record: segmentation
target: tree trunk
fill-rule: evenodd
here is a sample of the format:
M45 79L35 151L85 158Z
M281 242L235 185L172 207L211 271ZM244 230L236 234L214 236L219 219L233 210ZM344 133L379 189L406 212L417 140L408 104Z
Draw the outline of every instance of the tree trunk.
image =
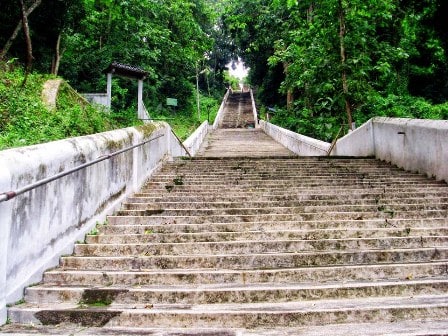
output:
M9 50L12 45L13 41L15 40L23 26L23 21L21 18L12 34L8 40L5 44L3 48L0 52L0 59L2 59L5 57ZM27 17L40 5L42 0L35 0L34 2L25 12L26 17Z
M61 33L59 33L59 34L56 42L55 49L55 53L52 61L52 65L51 74L55 75L59 74L58 73L61 57L60 51Z
M287 109L290 110L294 101L294 97L293 90L292 88L288 88L287 91ZM283 64L284 72L287 77L288 74L288 70L289 64L285 62Z
M311 111L313 111L313 108L311 102L309 88L309 84L307 81L304 86L304 101L305 107L309 109ZM308 23L312 23L314 18L314 9L315 7L314 2L312 2L307 10L307 21ZM307 70L307 68L304 69Z
M32 67L33 58L32 51L32 44L29 30L29 26L27 17L25 7L23 0L19 0L20 6L21 6L22 18L22 22L23 30L25 35L27 51L27 58L25 76L24 83L22 84L25 84L27 76L30 72Z
M345 107L347 115L347 120L350 130L353 130L352 123L352 114L351 107L350 103L348 99L348 92L349 92L348 88L346 68L345 69L346 61L346 53L344 39L346 31L345 22L345 10L343 4L343 0L338 0L339 4L339 16L340 30L339 34L340 40L340 45L341 65L342 71L341 75L342 79L343 93L345 103Z

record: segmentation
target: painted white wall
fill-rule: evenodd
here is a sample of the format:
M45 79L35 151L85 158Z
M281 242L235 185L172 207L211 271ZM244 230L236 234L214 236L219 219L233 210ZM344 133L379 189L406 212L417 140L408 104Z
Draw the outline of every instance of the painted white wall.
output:
M209 131L209 126L208 121L204 121L183 143L184 145L192 156L195 156L202 144Z
M84 98L85 98L91 103L102 105L110 109L109 102L109 98L107 94L108 93L85 93L87 94L82 94Z
M331 154L333 156L359 156L363 157L372 156L391 163L406 170L418 172L448 182L448 120L427 120L378 117L370 120L357 129L338 140ZM260 120L260 127L270 136L298 155L305 156L325 156L331 144L301 135Z
M321 156L325 155L330 147L329 143L299 134L280 127L272 124L263 120L259 120L259 124L266 134L270 136L275 140L296 154L302 156Z
M171 133L170 127L165 123L155 123L142 126L63 140L39 145L0 151L0 192L16 190L24 186L95 159L99 157L163 134L163 136L145 145L124 153L21 195L9 201L0 203L0 325L6 321L5 305L19 300L23 295L24 286L40 281L43 271L58 264L60 255L72 252L74 242L81 239L99 222L104 222L107 215L115 211L124 198L138 190L151 174L155 172L168 157L185 155L185 152Z
M374 156L375 152L373 127L373 123L371 119L361 126L338 140L336 144L331 153L332 156Z
M228 97L230 93L230 88L226 93L221 104L212 126L212 129L217 129L221 123L222 120L224 116L225 105L226 105Z
M253 115L255 124L255 128L260 128L260 126L258 120L258 115L257 111L254 97L252 88L250 91L251 100Z
M448 120L428 120L397 118L376 117L365 124L358 130L349 134L337 142L333 155L339 155L374 156L379 159L392 163L405 170L418 172L448 182Z

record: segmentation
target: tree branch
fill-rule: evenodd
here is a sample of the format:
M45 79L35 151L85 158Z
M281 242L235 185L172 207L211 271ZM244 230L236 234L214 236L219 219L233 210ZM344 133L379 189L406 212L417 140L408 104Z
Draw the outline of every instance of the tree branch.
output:
M8 40L5 44L3 48L0 52L0 59L3 59L6 55L11 47L14 40L15 40L23 26L22 19L22 17L19 22L17 24L15 29L12 34ZM33 4L25 11L25 16L27 17L41 4L42 0L35 0Z

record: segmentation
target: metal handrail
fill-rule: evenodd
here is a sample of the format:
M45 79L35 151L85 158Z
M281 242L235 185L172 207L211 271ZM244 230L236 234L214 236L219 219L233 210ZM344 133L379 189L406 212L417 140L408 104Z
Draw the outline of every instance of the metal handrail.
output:
M330 155L336 144L341 132L342 132L343 129L345 125L343 123L340 128L333 140L330 147L327 152L327 156L331 156Z
M160 135L145 141L129 147L127 147L118 151L98 157L97 159L91 161L75 167L71 169L46 178L38 181L16 190L3 193L0 193L0 202L4 202L12 199L19 195L37 188L48 183L85 168L93 165L100 162L111 158L120 154L141 146L145 145L145 144L164 136L164 134Z
M192 155L191 154L185 146L181 140L177 135L171 127L171 132L174 136L185 151L187 155L188 155L190 159L192 159Z

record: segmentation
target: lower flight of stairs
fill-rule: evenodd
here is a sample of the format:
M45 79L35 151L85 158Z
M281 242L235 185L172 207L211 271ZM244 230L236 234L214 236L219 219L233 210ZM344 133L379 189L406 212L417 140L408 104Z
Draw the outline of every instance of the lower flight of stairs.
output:
M397 331L397 335L442 335L448 328L448 184L404 171L373 159L325 158L262 158L256 159L234 158L230 159L213 159L181 160L168 164L146 184L140 192L127 199L123 207L83 243L76 244L73 255L62 257L60 267L46 272L42 283L26 290L25 303L9 308L9 316L12 322L50 324L73 323L103 330L145 328L190 330L193 335L385 335L381 328ZM191 335L187 332L174 331L168 335Z

